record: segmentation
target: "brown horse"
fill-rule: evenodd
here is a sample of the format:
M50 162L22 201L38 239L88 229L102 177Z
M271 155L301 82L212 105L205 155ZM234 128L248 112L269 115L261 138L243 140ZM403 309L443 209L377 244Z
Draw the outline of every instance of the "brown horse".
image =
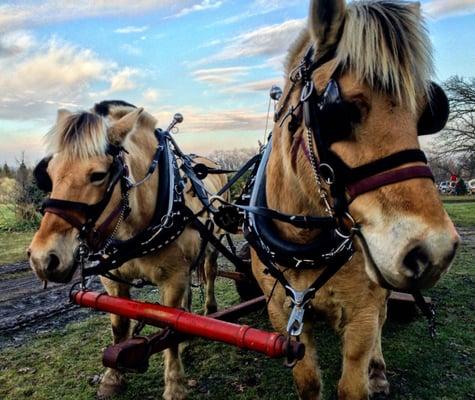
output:
M123 147L126 151L125 160L132 180L138 181L145 175L158 143L154 135L156 121L150 114L121 102L102 102L90 112L73 113L63 110L59 111L56 125L48 135L49 152L52 156L47 167L47 172L52 184L51 198L93 204L103 198L109 177L108 172L111 165L111 156L105 153L109 144ZM201 239L197 231L187 227L177 239L159 252L131 260L114 271L115 275L126 282L140 277L158 286L162 304L174 307L187 307L189 299L191 266L200 252ZM70 280L77 265L73 256L78 246L78 229L55 213L46 212L29 248L30 264L40 280L62 282ZM152 178L129 192L130 213L114 234L118 239L124 240L133 236L147 227L157 206L158 171L154 171ZM165 399L185 399L184 374L178 347L174 346L165 351ZM208 249L205 256L204 267L207 285L206 312L214 312L217 308L214 293L214 284L217 268L217 253ZM99 398L106 398L124 389L125 380L121 372L108 368L104 374L98 392ZM130 320L111 314L113 341L117 343L130 337ZM129 286L104 278L100 278L108 294L123 297L129 297ZM119 204L121 196L121 187L117 185L106 208L95 225L100 226ZM185 205L195 212L202 210L202 204L194 194L188 181L184 191ZM217 192L226 182L225 175L210 175L203 181L210 193ZM210 167L217 167L211 161L200 158L196 160ZM84 216L72 211L73 217L80 220ZM115 221L104 234L111 235Z
M310 47L314 48L312 61L323 60L308 78L321 95L332 78L338 83L343 103L353 110L346 115L335 115L328 123L327 134L334 135L329 149L352 169L407 149L418 149L418 123L431 98L430 77L433 70L430 43L422 21L419 3L388 1L355 1L346 5L344 0L312 0L308 26L290 50L286 70L288 76L298 70ZM417 177L375 188L350 201L349 210L360 230L353 258L319 291L310 306L319 314L323 312L336 330L342 335L343 345L342 375L338 386L338 398L362 400L377 392L388 392L381 342L381 330L386 318L386 302L389 292L380 286L389 286L403 290L412 290L433 286L451 264L459 241L459 237L441 202L434 184L430 179ZM326 183L317 184L309 154L310 150L319 158L319 149L308 138L308 128L300 106L291 118L276 123L273 130L272 149L266 170L266 194L269 207L288 214L325 215L326 206L321 196L321 189L328 190ZM300 399L321 399L321 383L316 354L316 345L312 336L312 322L309 318L299 339L306 345L306 355L292 370ZM274 286L276 280L266 272L263 263L253 251L253 272L269 300L268 313L275 328L283 333L286 329L290 301L281 285ZM298 290L307 289L320 273L318 269L280 268L289 283ZM275 228L281 238L296 243L304 244L310 242L318 232L314 230L297 228L281 222L275 222ZM278 109L299 105L303 84L298 79L287 80ZM351 130L344 135L332 127L340 118L350 118ZM403 167L420 166L421 162L410 162Z

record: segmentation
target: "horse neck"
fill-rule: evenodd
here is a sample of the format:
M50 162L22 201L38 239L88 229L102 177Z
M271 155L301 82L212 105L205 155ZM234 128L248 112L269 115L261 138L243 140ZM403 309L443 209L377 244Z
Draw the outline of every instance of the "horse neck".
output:
M123 225L121 234L126 235L134 234L146 228L150 222L153 216L157 202L158 184L158 167L148 181L129 191L129 202L131 211L129 216ZM132 135L126 146L129 153L126 158L126 160L132 180L136 182L142 179L146 174L152 160L157 144L155 136L151 133L140 132L141 134Z
M282 129L276 126L273 133L273 146L266 172L266 188L267 202L269 207L288 214L299 215L325 215L324 209L320 199L317 186L310 163L301 146L301 141L305 139L305 133L299 129L293 136L286 128ZM289 239L305 241L314 236L314 232L310 232L295 228L287 224L277 224L283 236Z

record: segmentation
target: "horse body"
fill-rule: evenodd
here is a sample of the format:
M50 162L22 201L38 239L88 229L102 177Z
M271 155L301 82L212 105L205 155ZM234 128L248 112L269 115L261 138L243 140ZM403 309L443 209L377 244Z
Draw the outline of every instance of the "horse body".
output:
M103 195L106 176L110 163L110 157L104 154L105 145L110 142L126 148L126 160L132 181L138 181L145 176L157 144L154 134L156 120L149 114L128 106L111 104L102 115L92 113L73 114L63 111L59 112L56 127L50 134L50 152L54 154L48 166L47 172L53 184L51 197L93 204L99 201ZM158 286L160 290L160 303L173 307L188 307L190 299L190 268L200 252L201 239L197 231L187 227L177 239L157 253L130 260L114 271L114 275L125 281L142 278ZM78 245L76 229L58 215L46 212L29 248L31 266L41 280L68 281L77 267L73 255ZM129 192L130 215L116 227L118 219L110 225L105 235L113 234L117 239L125 240L146 229L151 221L155 208L163 206L157 203L159 184L156 172L149 180ZM165 352L165 378L164 399L183 399L186 394L183 369L180 358L178 346L173 346ZM214 312L217 307L214 295L214 280L216 276L216 252L207 248L204 263L205 280L207 284L206 313ZM124 389L125 382L122 374L118 370L106 369L98 393L99 397L106 398ZM111 314L113 341L117 343L127 339L131 333L130 320ZM110 296L130 297L128 285L101 277L101 282ZM185 203L195 214L203 208L188 182L184 189ZM225 175L210 175L202 181L209 192L217 192L226 182ZM109 203L97 222L97 227L113 212L120 200L120 188L118 184ZM210 167L217 167L211 161L200 158L196 160ZM202 219L209 217L204 213ZM101 103L95 111L100 110Z
M319 291L311 303L312 310L324 313L343 339L343 365L338 390L338 399L366 400L373 393L388 392L389 386L385 376L385 364L381 347L381 330L386 317L386 303L389 292L379 284L406 290L433 286L451 264L459 238L442 205L433 182L428 179L413 179L382 187L359 196L350 203L349 209L363 236L356 244L357 250L352 259ZM402 150L419 148L417 136L418 120L430 96L428 84L432 69L427 37L421 23L419 5L400 2L354 2L348 5L342 0L335 1L313 0L310 6L309 24L289 52L287 70L288 75L297 68L311 45L316 49L316 57L335 47L335 56L313 71L312 79L318 93L322 93L331 78L337 79L343 99L358 110L358 117L351 125L351 132L340 140L335 140L330 149L350 167L360 166ZM294 113L301 125L291 130L288 122L277 121L272 132L272 149L266 171L266 196L269 207L290 215L325 215L325 209L308 155L308 145L318 155L318 148L308 141L301 110ZM321 385L311 319L308 315L300 339L306 346L306 355L293 369L294 380L301 399L320 399ZM281 285L270 275L266 273L264 264L253 251L253 272L268 299L268 310L271 321L277 330L285 332L290 310L290 301ZM308 243L319 233L313 230L300 229L281 222L274 223L280 237L295 243ZM321 272L317 270L282 269L286 278L295 290L306 290ZM283 93L290 93L286 107L299 103L301 91L288 78ZM335 114L334 119L345 117ZM341 132L324 132L337 135Z

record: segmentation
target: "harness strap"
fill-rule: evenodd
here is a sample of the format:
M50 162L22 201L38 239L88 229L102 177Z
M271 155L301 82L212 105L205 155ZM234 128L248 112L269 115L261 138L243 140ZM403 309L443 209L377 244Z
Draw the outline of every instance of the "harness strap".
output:
M328 151L324 162L329 164L335 172L336 180L343 182L347 186L362 181L366 179L404 165L405 164L420 162L421 163L427 164L427 159L423 151L416 149L409 149L400 151L360 166L353 168L349 166L337 155L331 150ZM308 149L306 153L308 155Z
M221 199L217 199L222 203L228 206L231 206L245 212L251 213L268 219L278 220L279 221L290 224L298 228L305 229L334 229L338 227L338 223L336 219L332 217L319 217L303 215L292 215L280 212L276 210L268 208L265 206L253 206L255 205L248 206L230 203Z
M236 173L227 183L227 184L220 189L217 193L218 197L224 193L228 190L252 167L260 161L262 156L261 153L259 153L246 162Z
M83 222L78 218L62 209L50 206L43 209L43 213L49 213L54 214L58 216L67 222L75 228L79 230L83 227Z
M210 232L206 225L201 222L196 216L192 221L190 226L196 229L200 234L203 238L213 245L213 247L217 250L232 263L236 266L243 268L247 268L247 265L236 255L232 252L217 238Z
M418 178L427 178L434 181L434 177L430 168L426 166L412 166L410 167L402 168L375 175L361 180L347 186L347 190L350 197L349 201L350 203L357 197L363 194L391 184Z

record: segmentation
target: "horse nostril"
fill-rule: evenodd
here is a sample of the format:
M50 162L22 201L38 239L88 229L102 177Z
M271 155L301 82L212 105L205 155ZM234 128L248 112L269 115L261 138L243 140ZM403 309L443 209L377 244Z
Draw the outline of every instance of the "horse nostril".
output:
M28 248L27 251L27 257L30 258L32 253L30 248Z
M60 261L58 257L53 253L49 255L47 270L51 272L57 269L57 268L60 264Z
M409 251L405 257L403 261L404 266L406 266L413 274L413 278L418 278L423 274L425 270L430 264L429 257L424 249L420 246L416 246L416 247Z

